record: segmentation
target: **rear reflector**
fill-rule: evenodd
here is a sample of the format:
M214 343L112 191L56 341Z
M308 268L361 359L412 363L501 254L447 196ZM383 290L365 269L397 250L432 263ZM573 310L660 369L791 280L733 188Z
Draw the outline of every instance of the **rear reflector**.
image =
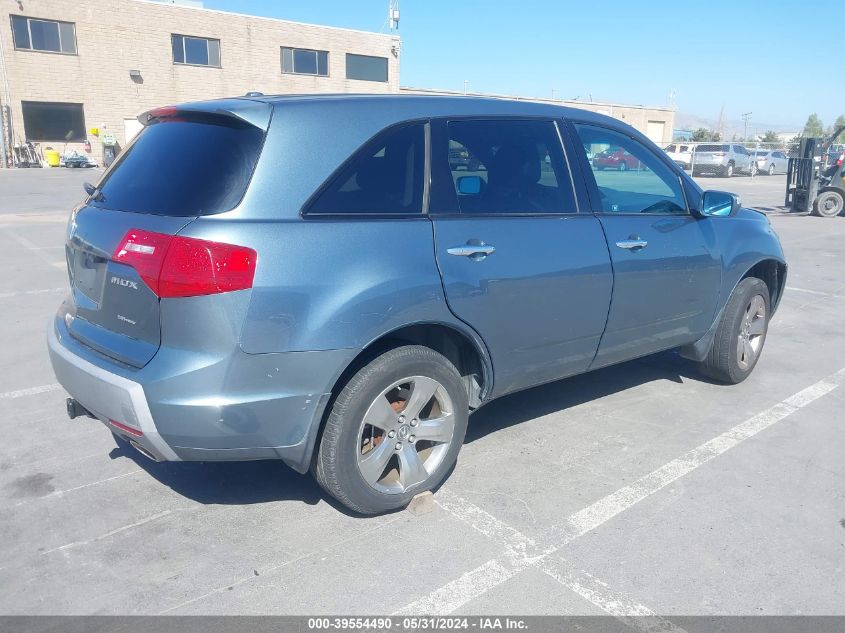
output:
M185 297L214 294L252 288L258 254L251 248L180 236L173 236L136 229L130 229L113 253L113 260L133 267L156 295L163 298Z
M139 437L143 436L143 432L139 430L116 421L109 418L109 423L113 426L127 433L134 436Z

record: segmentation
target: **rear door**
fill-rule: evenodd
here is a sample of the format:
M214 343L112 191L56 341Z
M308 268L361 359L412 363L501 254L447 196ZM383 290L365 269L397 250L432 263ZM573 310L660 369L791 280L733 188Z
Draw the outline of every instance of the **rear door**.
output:
M262 146L265 131L236 117L169 109L149 118L147 126L106 173L92 196L74 212L68 225L66 255L72 293L72 306L66 322L71 335L100 352L132 366L142 367L154 356L160 345L160 302L155 290L157 272L140 265L120 249L130 242L133 255L161 265L168 236L173 236L195 218L228 210L237 205L245 191Z
M606 321L612 285L612 273L606 244L599 221L593 215L578 213L573 185L556 123L551 120L464 119L434 122L432 133L432 188L429 210L434 226L436 255L450 310L480 333L491 354L495 375L494 395L498 395L586 370L594 357ZM466 164L449 163L450 148L467 154Z
M697 219L689 213L679 175L672 170L653 149L621 131L597 125L576 123L575 128L579 140L571 153L578 152L586 173L593 211L600 220L607 238L614 270L613 298L606 329L593 368L611 364L695 341L706 332L714 319L721 278L721 264L715 236L707 219ZM639 159L641 168L627 172L598 171L591 169L585 158L585 151L607 144L619 145Z

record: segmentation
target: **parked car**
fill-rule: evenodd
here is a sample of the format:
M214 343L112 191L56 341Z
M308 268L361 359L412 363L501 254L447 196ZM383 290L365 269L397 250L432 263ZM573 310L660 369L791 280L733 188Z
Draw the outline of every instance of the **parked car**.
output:
M629 169L639 169L641 165L639 160L625 150L619 147L611 147L594 155L592 162L593 166L600 170L609 169L614 169L620 171L625 171Z
M99 419L122 445L156 461L278 459L300 472L311 471L326 491L357 513L377 513L403 506L416 494L438 486L454 466L473 410L502 395L671 348L698 362L704 374L726 383L742 382L756 365L785 286L787 267L779 242L765 215L741 208L735 195L701 189L646 137L620 121L588 111L517 101L421 96L311 96L229 98L151 110L139 117L145 127L71 214L65 243L71 289L48 328L48 347L55 374L69 394L68 414ZM624 180L589 164L587 148L616 146L649 169ZM450 163L450 145L466 147L483 165L472 175Z
M756 160L757 171L770 175L787 172L788 164L788 158L784 150L750 150L752 154L752 158Z
M683 169L687 170L690 168L692 161L692 144L674 143L664 148L664 152L677 164Z
M701 144L696 146L694 152L693 175L709 173L726 177L730 177L737 173L751 174L755 167L751 154L746 148L738 144L723 144Z

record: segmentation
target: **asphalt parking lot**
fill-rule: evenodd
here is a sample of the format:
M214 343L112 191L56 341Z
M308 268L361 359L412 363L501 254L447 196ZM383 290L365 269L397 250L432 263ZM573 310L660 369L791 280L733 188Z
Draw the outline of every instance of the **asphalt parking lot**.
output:
M68 209L81 195L81 182L99 174L80 170L0 171L0 343L0 614L389 614L393 613L682 615L845 614L845 338L842 333L845 322L845 218L825 219L782 213L784 177L700 178L704 187L739 191L745 204L766 209L783 242L790 265L787 293L772 323L762 360L749 380L732 388L710 383L687 361L665 353L496 400L473 415L458 465L427 513L400 512L375 518L354 517L329 500L312 480L277 463L157 464L117 448L100 422L68 419L45 349L45 327L67 284L62 243Z

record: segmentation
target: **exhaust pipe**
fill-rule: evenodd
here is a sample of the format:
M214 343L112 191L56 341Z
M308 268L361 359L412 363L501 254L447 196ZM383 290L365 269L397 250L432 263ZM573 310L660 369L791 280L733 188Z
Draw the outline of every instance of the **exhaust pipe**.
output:
M160 461L156 456L133 440L129 440L130 445L140 453L144 456L151 460L155 462L159 462Z
M73 398L66 398L66 404L67 414L70 420L83 416L95 419L97 417L93 414Z

